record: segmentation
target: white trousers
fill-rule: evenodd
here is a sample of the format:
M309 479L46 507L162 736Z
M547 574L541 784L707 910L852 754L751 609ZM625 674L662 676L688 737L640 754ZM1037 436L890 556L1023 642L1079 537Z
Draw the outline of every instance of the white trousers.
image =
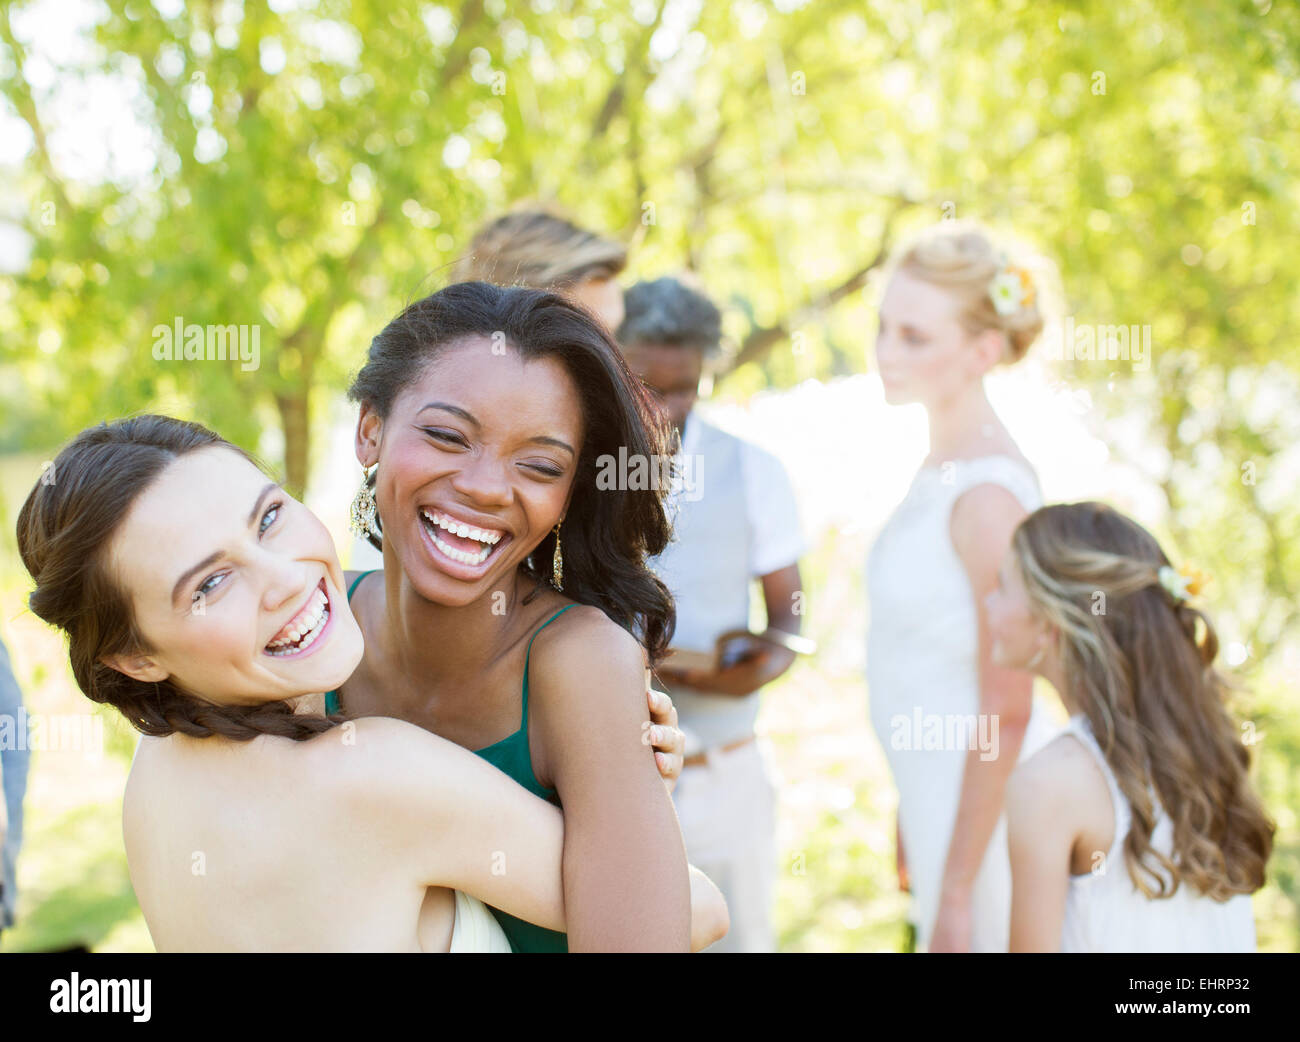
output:
M709 952L771 952L776 949L771 918L777 854L775 847L775 790L765 755L758 739L727 752L711 751L706 764L683 767L673 796L689 860L716 884L726 900L730 918L729 934L705 950Z

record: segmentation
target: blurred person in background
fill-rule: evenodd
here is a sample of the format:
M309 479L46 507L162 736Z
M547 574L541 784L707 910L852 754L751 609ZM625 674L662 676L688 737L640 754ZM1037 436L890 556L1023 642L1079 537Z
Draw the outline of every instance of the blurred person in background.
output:
M679 724L687 736L686 758L674 798L688 853L723 891L731 917L731 933L708 951L763 952L775 950L771 916L775 861L775 787L755 732L760 689L783 674L794 662L801 611L799 559L805 548L793 490L780 461L762 449L706 422L694 410L706 357L715 354L721 341L721 313L703 293L673 277L632 286L625 298L626 313L618 337L630 368L661 402L678 434L677 472L672 499L675 539L650 564L672 592L678 610L672 649L679 653L656 671L678 709ZM762 582L768 629L764 634L749 634L750 586L755 577Z
M527 209L504 214L481 229L471 242L468 251L454 269L453 281L484 281L504 286L519 286L556 292L588 309L612 331L617 329L624 316L623 291L616 278L627 265L627 250L617 242L581 228L561 216L539 209Z
M1034 705L1031 677L995 663L982 601L992 588L1016 525L1043 502L1037 475L988 401L983 380L995 366L1021 360L1044 326L1040 298L1030 272L1009 262L1000 247L977 225L949 220L897 252L880 304L876 356L887 405L922 404L928 416L930 453L875 541L866 567L870 617L867 647L867 674L871 720L898 789L898 854L900 885L909 890L917 947L929 951L1007 951L1010 925L1011 875L1003 802L1008 779L1016 764L1050 737L1052 725Z
M1134 520L1098 501L1041 507L1019 525L986 605L995 662L1042 677L1054 688L1069 719L1063 732L1014 772L1007 788L1008 841L1012 872L1011 952L1255 952L1257 947L1251 895L1265 885L1276 828L1250 779L1251 751L1229 705L1233 684L1217 664L1220 641L1201 593L1209 577L1185 561L1176 569L1153 535ZM1107 610L1094 610L1101 596Z
M5 644L0 640L0 773L2 777L4 799L0 803L0 933L15 922L17 895L16 862L22 839L23 819L23 802L27 784L30 754L18 737L23 732L17 725L22 703L22 695L13 673Z

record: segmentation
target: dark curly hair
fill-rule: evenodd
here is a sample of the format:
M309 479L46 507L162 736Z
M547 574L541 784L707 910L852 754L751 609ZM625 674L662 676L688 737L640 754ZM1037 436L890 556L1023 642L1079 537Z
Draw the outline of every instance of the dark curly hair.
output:
M199 424L159 415L146 414L86 428L62 449L22 506L17 523L18 548L24 565L36 584L27 601L33 613L68 636L70 663L78 686L91 700L117 708L136 729L147 735L164 736L179 732L198 738L219 735L242 742L267 733L302 741L327 730L342 719L296 713L288 701L275 700L257 706L213 704L184 691L170 678L157 683L134 679L103 663L105 656L147 654L152 650L138 628L131 600L106 567L106 549L133 503L176 459L200 449L223 446L265 470L251 455Z
M649 393L629 370L611 336L585 310L554 293L517 287L504 288L481 282L456 283L408 306L371 341L368 358L348 392L349 400L367 404L386 420L396 397L446 347L470 337L502 337L525 360L550 357L562 364L578 391L586 433L563 530L563 593L575 601L594 606L640 639L654 665L666 651L675 625L675 608L668 588L646 565L647 559L662 552L672 535L665 507L666 488L606 489L597 487L598 461L624 449L630 458L670 459L667 424ZM545 535L519 567L537 583L526 599L531 600L550 577L555 534ZM370 543L381 550L383 539L370 536Z

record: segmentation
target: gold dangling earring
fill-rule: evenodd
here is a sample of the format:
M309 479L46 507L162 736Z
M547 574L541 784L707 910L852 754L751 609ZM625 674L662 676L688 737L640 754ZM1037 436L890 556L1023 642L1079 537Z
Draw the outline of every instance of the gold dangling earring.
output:
M555 544L552 565L553 574L551 580L553 587L558 591L562 591L562 581L563 561L560 543L560 522L555 527Z
M377 506L373 491L370 485L370 480L378 464L368 470L364 466L362 484L351 504L349 519L349 530L363 540L369 536L381 539L381 533L377 524Z

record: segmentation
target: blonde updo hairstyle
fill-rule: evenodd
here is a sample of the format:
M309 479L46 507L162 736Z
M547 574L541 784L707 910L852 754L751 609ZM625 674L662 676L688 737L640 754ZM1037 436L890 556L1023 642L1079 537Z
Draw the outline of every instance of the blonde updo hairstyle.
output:
M1024 262L1007 254L981 226L968 221L946 221L921 235L900 252L893 266L895 272L902 271L915 278L947 290L957 302L957 319L972 336L993 329L1005 333L1007 345L1001 361L1009 365L1022 359L1044 328L1042 278L1030 276ZM1008 261L1030 281L1023 301L1014 312L1003 314L995 307L991 292L996 278L1006 268Z

